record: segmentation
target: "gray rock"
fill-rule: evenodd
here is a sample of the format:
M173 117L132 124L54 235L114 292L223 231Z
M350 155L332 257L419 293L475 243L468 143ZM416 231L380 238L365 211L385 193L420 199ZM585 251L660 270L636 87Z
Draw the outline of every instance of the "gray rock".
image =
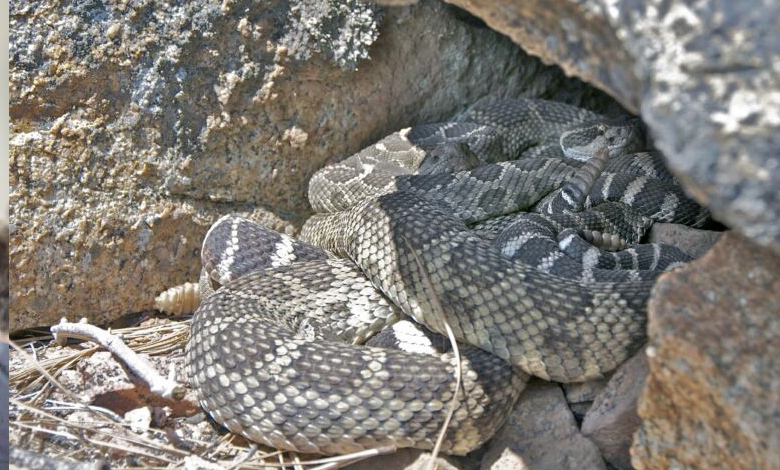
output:
M648 373L648 367L646 354L642 351L618 368L602 392L596 397L592 406L586 415L581 428L582 434L590 439L598 446L604 459L618 470L632 470L630 451L633 435L641 423L637 411L637 401L645 385Z
M559 385L532 379L528 384L507 422L488 445L488 449L483 457L481 469L486 470L531 469L535 470L598 469L607 469L595 443L581 435L561 389Z
M687 254L694 258L699 258L709 250L720 238L723 234L723 232L696 229L684 225L665 223L655 223L651 228L648 235L648 241L651 243L663 243L675 246Z
M693 197L708 207L716 219L745 234L757 242L780 252L780 149L780 77L776 65L780 60L780 32L776 20L780 15L780 3L757 0L738 2L704 2L693 0L587 0L575 2L567 0L448 0L481 18L491 27L507 35L529 52L606 91L629 109L639 111L650 129L656 146L664 153L670 166Z
M377 7L323 0L205 2L190 0L172 4L158 0L140 3L27 1L14 0L10 7L10 175L13 236L11 286L11 329L56 323L61 316L83 316L100 325L122 314L151 309L156 294L169 287L198 279L200 242L210 224L223 214L241 212L279 231L293 232L309 212L305 191L311 174L328 162L344 158L392 132L411 124L448 118L487 93L548 97L556 92L575 101L594 101L582 82L567 80L560 69L544 66L498 34L457 20L448 7L432 2L380 12Z
M780 255L734 233L727 233L703 258L661 277L654 288L649 307L648 352L650 375L638 406L642 423L631 450L634 466L642 470L678 468L739 469L776 469L780 463L780 362L780 294Z

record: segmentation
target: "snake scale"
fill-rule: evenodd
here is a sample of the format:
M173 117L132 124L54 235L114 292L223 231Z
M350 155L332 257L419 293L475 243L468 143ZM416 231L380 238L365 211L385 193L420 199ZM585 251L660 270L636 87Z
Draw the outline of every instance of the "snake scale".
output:
M442 451L462 455L480 446L501 426L530 375L557 381L580 381L602 376L630 357L645 340L646 304L656 274L685 261L663 247L649 246L613 251L637 240L653 220L701 224L707 214L687 198L654 153L638 153L636 125L598 125L597 139L585 131L606 118L582 109L551 101L485 99L451 122L423 125L399 131L345 160L315 173L310 183L310 201L317 214L307 222L298 240L232 215L215 222L204 241L201 290L211 293L194 314L187 350L188 371L203 408L228 429L275 448L335 455L380 446L432 448L451 399L458 401ZM409 329L405 316L440 334L448 322L461 346L463 388L455 397L453 353L422 328L407 349L388 349L380 331ZM433 296L442 303L444 319L434 313ZM601 148L596 159L589 146L597 140ZM611 251L600 250L588 242L610 246Z

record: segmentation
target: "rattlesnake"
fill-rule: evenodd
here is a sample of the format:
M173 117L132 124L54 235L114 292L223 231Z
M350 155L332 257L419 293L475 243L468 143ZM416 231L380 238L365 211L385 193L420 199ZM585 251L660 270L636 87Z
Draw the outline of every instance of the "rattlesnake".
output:
M587 266L574 272L559 254L525 257L526 247L575 222L587 238L598 239L602 232L621 232L634 243L651 219L698 224L705 214L685 196L652 153L608 159L609 138L601 137L599 158L585 163L562 158L559 140L572 126L603 118L580 108L538 100L490 100L477 104L453 122L415 127L394 134L356 155L315 175L310 182L310 202L319 213L305 224L301 237L328 250L282 235L235 216L225 216L212 227L204 241L202 289L207 292L222 286L202 302L193 319L187 353L189 374L204 408L228 429L277 448L331 454L349 452L382 445L431 448L454 391L452 352L441 351L426 355L357 344L405 315L441 334L446 320L461 343L463 388L442 450L464 455L486 441L502 423L530 375L557 381L579 381L602 376L633 354L645 339L646 304L660 257L657 246L636 254L597 255L571 231L561 230L559 246L579 254ZM556 212L560 203L578 209L599 206L595 211L574 212L520 220L550 234L524 231L518 237L495 233L518 211ZM610 258L616 267L630 268L623 277L609 277ZM505 239L504 250L474 235ZM444 319L433 312L433 295L442 303ZM631 145L612 153L637 150Z

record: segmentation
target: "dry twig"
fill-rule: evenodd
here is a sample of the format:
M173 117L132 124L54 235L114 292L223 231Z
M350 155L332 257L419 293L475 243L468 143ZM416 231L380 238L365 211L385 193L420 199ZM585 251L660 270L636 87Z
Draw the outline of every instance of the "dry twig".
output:
M185 387L171 379L164 378L156 371L149 361L135 353L119 338L102 329L84 322L70 323L63 319L59 325L50 328L58 344L63 344L68 337L72 337L96 342L112 353L115 357L123 362L135 375L146 383L152 393L167 399L181 400L185 394Z
M436 465L436 461L450 423L458 404L458 394L461 390L462 370L461 372L462 362L456 339L449 323L447 322L444 310L436 293L429 275L417 253L404 236L404 241L414 258L415 262L421 270L425 287L430 293L430 298L433 311L439 317L445 328L449 340L453 349L455 367L454 371L455 381L455 390L449 404L449 409L446 415L440 432L426 467L427 470L434 470Z

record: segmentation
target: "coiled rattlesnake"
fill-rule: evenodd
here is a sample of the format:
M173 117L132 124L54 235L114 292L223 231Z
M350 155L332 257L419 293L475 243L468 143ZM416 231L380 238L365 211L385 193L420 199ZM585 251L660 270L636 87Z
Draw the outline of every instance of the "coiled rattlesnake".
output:
M431 299L434 294L444 307L444 315L462 346L464 384L443 451L461 455L483 444L503 422L529 374L556 381L578 381L601 376L629 357L645 340L646 302L661 261L670 267L681 261L674 252L654 247L603 255L576 236L621 246L604 233L619 233L634 244L652 219L698 224L707 216L688 199L652 153L617 155L635 150L635 126L599 128L599 157L586 163L562 157L560 138L574 138L573 126L603 118L593 113L558 103L535 100L504 100L479 103L453 123L419 126L393 135L312 177L310 201L318 213L305 226L301 237L328 250L282 235L235 216L226 216L214 225L204 241L202 289L221 288L204 300L194 317L187 352L189 372L203 406L220 424L253 440L283 449L332 454L385 445L431 448L454 390L452 353L444 351L427 355L356 344L405 315L437 332L444 332L443 319L433 314ZM590 145L592 139L569 145L575 157ZM528 209L550 214L511 215ZM501 246L476 236L477 232L500 241ZM428 292L422 276L430 277L434 292ZM575 265L560 249L581 259Z

